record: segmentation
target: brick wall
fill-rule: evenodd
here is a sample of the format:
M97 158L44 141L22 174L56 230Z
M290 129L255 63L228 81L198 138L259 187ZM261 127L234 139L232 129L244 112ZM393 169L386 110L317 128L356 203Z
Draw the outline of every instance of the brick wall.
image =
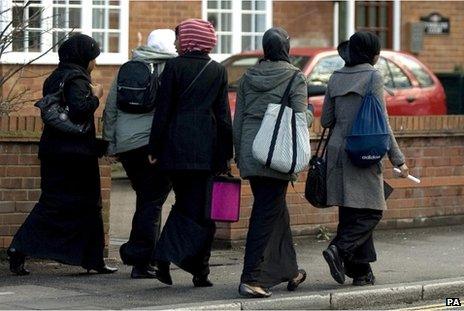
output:
M12 237L23 222L39 198L40 194L40 164L37 157L39 132L42 128L42 124L39 118L31 117L11 117L13 118L0 117L0 249L8 247L11 242ZM111 178L111 167L103 161L100 161L101 185L102 189L103 209L103 216L105 227L106 246L108 243Z
M273 25L283 27L288 31L292 41L292 46L304 46L327 47L332 45L333 21L333 3L330 1L273 1Z
M401 45L404 50L409 50L409 24L412 22L419 22L421 17L426 16L433 12L437 12L446 17L450 18L451 31L448 35L424 35L423 47L423 51L418 54L418 58L431 68L434 72L443 72L452 71L455 65L459 65L464 66L464 1L421 1L419 6L418 2L410 1L402 1L402 16L401 20L402 26L402 40Z
M405 155L412 174L421 178L422 183L418 185L408 180L393 177L392 166L388 161L384 161L385 175L386 181L396 189L387 201L388 208L380 226L384 228L390 228L420 226L434 224L443 224L464 223L464 116L458 117L391 117L391 123L400 146ZM303 198L306 173L302 173L295 185L295 190L289 186L287 198L293 232L297 235L314 234L319 226L323 225L333 230L336 228L338 216L336 207L325 209L317 209L313 207ZM248 182L244 182L242 188L241 217L239 222L232 224L219 224L216 237L226 244L245 239L253 200ZM318 119L312 130L316 135L321 132ZM317 138L315 136L311 143L314 151L316 147ZM238 171L234 167L234 174L238 175Z

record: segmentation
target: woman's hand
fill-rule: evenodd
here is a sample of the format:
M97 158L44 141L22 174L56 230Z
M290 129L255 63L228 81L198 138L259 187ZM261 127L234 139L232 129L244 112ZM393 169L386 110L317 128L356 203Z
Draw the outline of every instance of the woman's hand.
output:
M92 93L94 96L100 99L103 95L103 88L101 84L95 83L97 84L90 84Z
M407 178L409 174L409 169L407 165L405 164L404 164L399 167L400 171L401 169L400 177L405 178Z
M152 156L153 155L148 155L148 160L151 165L153 165L157 163L157 159Z

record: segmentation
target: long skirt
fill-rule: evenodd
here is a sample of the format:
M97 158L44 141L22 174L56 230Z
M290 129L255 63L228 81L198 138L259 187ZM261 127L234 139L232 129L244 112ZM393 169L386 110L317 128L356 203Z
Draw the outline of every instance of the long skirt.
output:
M81 266L87 269L99 268L103 265L104 233L101 209L100 177L97 157L73 155L62 155L58 156L41 156L41 187L42 193L40 199L14 237L10 247L27 256L44 259L48 259L71 265Z
M373 232L382 217L383 213L381 210L363 209L344 207L339 207L339 224L337 230L337 234L331 243L337 247L344 261L346 275L350 277L356 277L365 275L371 271L370 262L376 262L377 256L373 239Z
M209 260L216 227L214 222L209 219L206 214L206 198L208 182L210 182L211 174L205 171L177 171L169 173L175 195L175 204L172 209L163 229L155 251L155 258L159 264L170 263L174 263L182 269L194 275L207 275L210 273L209 264Z
M256 286L260 286L268 288L295 278L298 274L298 268L291 230L288 209L286 203L286 196L288 185L288 181L271 178L259 177L252 177L250 180L251 189L254 197L254 201L250 220L245 253L244 266L241 278L241 282Z

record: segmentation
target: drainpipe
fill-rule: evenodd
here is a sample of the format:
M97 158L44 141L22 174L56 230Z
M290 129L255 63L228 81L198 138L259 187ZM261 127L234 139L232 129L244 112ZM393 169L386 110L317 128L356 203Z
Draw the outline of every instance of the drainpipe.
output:
M348 36L344 39L348 40L352 34L353 35L355 32L355 9L356 5L355 0L348 0L346 3L347 7L346 30L346 36Z
M393 5L393 50L398 51L401 49L401 0L394 0Z
M336 48L338 46L339 40L339 8L340 4L339 1L334 1L333 6L333 46Z

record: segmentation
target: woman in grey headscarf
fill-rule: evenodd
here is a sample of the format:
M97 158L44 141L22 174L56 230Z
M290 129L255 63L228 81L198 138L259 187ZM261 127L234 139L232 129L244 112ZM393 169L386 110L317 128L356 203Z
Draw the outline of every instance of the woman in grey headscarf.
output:
M307 108L307 89L305 76L297 68L290 64L289 51L290 46L288 33L283 28L271 28L263 35L264 58L256 65L250 68L241 79L237 94L237 103L234 121L234 133L235 157L242 178L249 179L254 199L247 238L244 264L239 291L241 295L249 297L269 297L272 293L267 289L282 282L288 282L287 290L293 291L306 279L306 271L299 270L293 245L288 209L286 203L286 195L289 181L296 181L296 174L284 174L263 166L253 157L251 148L254 139L260 127L269 103L278 103L295 73L297 73L291 85L289 100L292 108L297 112L305 112Z

